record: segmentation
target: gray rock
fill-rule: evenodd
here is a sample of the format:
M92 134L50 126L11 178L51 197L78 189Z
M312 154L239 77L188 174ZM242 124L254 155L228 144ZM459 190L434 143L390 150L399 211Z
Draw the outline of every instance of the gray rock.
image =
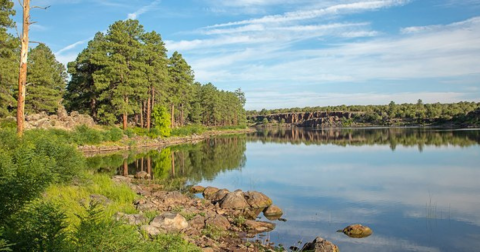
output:
M111 200L106 197L107 196L101 195L93 194L91 195L90 196L90 203L91 205L95 204L108 205L111 203Z
M150 225L143 225L142 227L141 225L141 230L148 234L148 235L152 237L157 235L167 233L163 230L160 230L157 228Z
M168 212L160 215L156 217L155 218L150 224L150 226L152 226L158 229L164 230L168 233L181 231L187 228L189 224L188 223L184 217L177 213L168 213Z
M206 221L206 225L211 226L217 228L221 230L226 230L230 228L230 221L229 223L228 219L221 215L216 215L212 217L207 219Z
M264 194L260 192L252 191L250 191L245 193L245 197L249 205L253 208L265 208L271 205L272 204L272 200L269 197Z
M274 223L259 221L250 220L246 220L245 222L245 226L246 226L249 232L259 233L266 232L270 231L274 229L276 225Z
M283 215L283 211L277 206L276 205L272 205L268 207L264 210L264 215L267 216L276 216L281 217Z
M148 172L142 171L140 171L136 173L135 176L136 179L146 179L150 178L150 174L146 173Z
M300 251L304 251L321 252L339 252L339 251L338 247L329 241L326 240L320 237L316 237L312 242L308 243L306 243Z
M203 192L203 194L202 194L205 199L210 200L211 196L212 198L214 194L218 191L219 191L219 189L214 187L206 187Z
M203 186L195 185L197 186L192 186L189 191L192 193L203 193L205 189Z
M141 214L127 214L119 212L115 216L117 221L122 220L131 225L139 225L148 223L148 218Z
M194 217L189 221L189 226L195 229L203 229L205 226L205 218L203 216L199 215L198 215Z
M238 190L237 191L228 193L223 199L220 203L220 207L222 208L233 209L245 209L249 207L250 206L245 199L244 193L242 191Z
M222 189L218 190L210 199L212 202L220 202L229 192L230 194L230 191L226 189Z

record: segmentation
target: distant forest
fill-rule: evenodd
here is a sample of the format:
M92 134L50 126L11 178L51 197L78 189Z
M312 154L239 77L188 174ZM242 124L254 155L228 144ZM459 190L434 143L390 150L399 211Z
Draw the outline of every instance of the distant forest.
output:
M247 111L247 117L252 118L264 118L260 116L294 113L321 112L352 112L355 121L360 122L379 124L380 125L391 124L394 119L403 120L415 121L419 123L428 122L436 122L440 123L453 120L475 124L480 123L478 116L480 112L480 103L470 102L461 102L444 104L440 103L424 104L420 98L415 104L408 103L396 104L393 100L387 105L354 105L348 106L344 105L336 106L326 106L280 109L270 109L272 110L262 109L261 111L253 110ZM469 113L477 111L475 117L470 119Z
M154 31L146 32L137 19L114 22L105 33L98 32L74 61L69 63L67 68L57 60L48 46L40 43L29 51L25 108L26 114L45 112L53 115L62 104L69 111L78 111L92 116L97 123L106 124L122 123L124 130L129 123L140 127L151 128L153 113L169 113L156 118L169 118L171 127L182 126L189 124L201 124L207 126L230 126L245 125L245 94L239 89L233 92L219 90L212 83L202 84L195 81L194 71L179 52L173 52L169 58L160 34ZM15 115L17 106L19 66L20 58L20 40L7 32L15 25L10 17L16 13L5 4L0 11L0 118Z

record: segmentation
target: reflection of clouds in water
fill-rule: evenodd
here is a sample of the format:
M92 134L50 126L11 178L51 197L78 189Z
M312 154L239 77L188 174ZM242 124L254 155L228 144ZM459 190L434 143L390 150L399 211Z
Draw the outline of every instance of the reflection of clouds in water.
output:
M327 229L323 227L307 227L301 226L289 227L278 225L272 236L280 237L280 241L284 237L291 236L292 228L295 232L296 240L302 241L303 243L312 241L317 235L328 240L339 246L340 251L378 252L391 251L409 251L432 252L438 252L442 250L434 247L423 246L404 239L392 237L386 237L375 233L375 229L373 235L367 238L361 239L353 239L346 236L344 234L335 232L334 227L330 227ZM294 244L282 244L288 247Z
M448 211L452 219L474 223L480 226L480 203L478 178L480 177L480 170L470 165L476 160L463 160L478 152L478 147L461 149L450 146L434 147L422 153L416 153L415 161L404 160L409 158L414 150L407 148L403 150L397 148L396 153L392 154L388 149L369 146L364 146L360 149L373 149L359 160L350 159L351 151L359 148L349 148L347 153L343 147L335 146L294 146L270 144L266 150L272 150L276 155L280 154L277 159L268 159L268 163L262 163L263 156L259 159L254 155L264 155L255 148L250 151L254 156L249 156L252 169L247 169L243 175L257 177L263 183L271 183L279 185L287 190L267 192L273 194L277 197L293 197L300 195L304 197L324 197L339 198L353 202L367 202L373 204L387 205L400 204L421 212L433 197L438 210L444 212ZM449 160L457 155L452 153L459 153L459 160ZM337 151L346 155L331 155ZM426 152L430 152L432 156L424 157ZM368 163L369 158L379 161ZM427 159L436 158L432 164ZM299 159L298 152L304 153ZM289 154L289 150L296 151Z

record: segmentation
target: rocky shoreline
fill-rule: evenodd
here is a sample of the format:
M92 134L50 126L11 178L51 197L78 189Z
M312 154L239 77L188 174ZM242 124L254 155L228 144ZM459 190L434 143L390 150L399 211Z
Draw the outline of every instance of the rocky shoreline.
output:
M140 149L149 149L162 148L176 145L193 143L197 143L201 141L215 136L224 135L228 135L248 133L254 132L257 130L253 128L245 128L247 129L227 130L218 130L208 131L198 135L194 134L189 136L175 137L152 139L148 137L136 137L130 138L126 137L117 143L105 145L106 144L96 145L89 145L79 146L76 148L87 156L90 156L100 154L106 154L119 151L126 151Z
M189 192L185 193L178 191L165 191L163 186L144 179L139 179L137 174L137 179L133 177L116 176L112 179L117 183L127 183L141 198L133 202L140 214L131 214L119 213L115 214L117 221L123 221L128 224L138 226L140 231L153 238L160 234L182 234L185 240L205 251L235 251L239 252L262 251L289 251L281 246L276 246L267 239L260 239L258 234L265 233L273 230L276 225L274 221L287 221L281 218L283 212L279 207L274 205L271 199L261 192L236 190L232 192L228 190L211 187L194 186L189 188ZM300 249L291 247L291 251L311 251L330 252L339 251L337 245L318 237L313 242L307 243ZM145 213L156 213L154 219L149 219ZM202 193L203 198L193 195ZM269 221L260 221L264 217Z

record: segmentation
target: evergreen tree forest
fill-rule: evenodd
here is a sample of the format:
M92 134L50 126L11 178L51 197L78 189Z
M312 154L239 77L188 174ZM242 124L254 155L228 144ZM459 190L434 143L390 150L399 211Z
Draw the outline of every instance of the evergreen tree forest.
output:
M53 115L62 104L69 111L77 111L91 116L97 123L105 125L121 124L125 130L129 125L149 129L156 124L167 124L174 128L192 124L208 126L246 126L245 106L245 94L239 89L233 92L219 90L213 84L209 83L203 85L195 81L194 71L180 52L173 52L169 58L160 34L154 31L146 32L137 19L114 22L105 33L98 32L74 61L69 63L67 68L57 61L52 51L44 44L39 44L29 50L25 110L26 114L45 112ZM13 116L16 112L16 106L20 44L19 39L8 33L8 29L14 26L11 16L15 14L12 1L0 0L0 117ZM153 117L154 110L168 113L169 122L154 122Z

